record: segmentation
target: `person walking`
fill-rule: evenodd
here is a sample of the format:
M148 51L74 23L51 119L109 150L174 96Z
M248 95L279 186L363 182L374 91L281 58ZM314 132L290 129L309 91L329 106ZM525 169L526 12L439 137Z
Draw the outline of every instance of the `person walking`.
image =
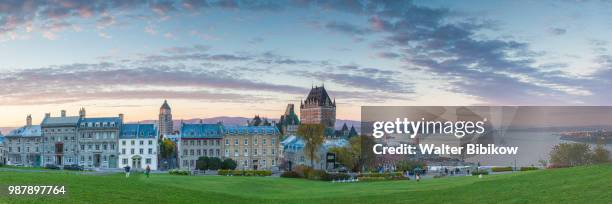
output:
M128 177L129 179L130 173L130 169L131 169L129 165L126 165L124 168L125 174L127 179Z
M415 174L416 181L419 182L420 180L420 175L417 171Z
M145 171L146 177L149 178L149 175L151 170L149 165L147 165Z

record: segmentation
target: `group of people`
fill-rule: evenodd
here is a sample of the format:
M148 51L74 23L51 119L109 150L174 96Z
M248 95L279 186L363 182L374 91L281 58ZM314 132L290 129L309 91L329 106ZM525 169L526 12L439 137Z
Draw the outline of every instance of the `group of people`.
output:
M124 168L124 170L126 178L129 178L131 169L132 168L128 165L127 164ZM145 174L148 179L150 174L151 169L149 165L147 165L145 169Z

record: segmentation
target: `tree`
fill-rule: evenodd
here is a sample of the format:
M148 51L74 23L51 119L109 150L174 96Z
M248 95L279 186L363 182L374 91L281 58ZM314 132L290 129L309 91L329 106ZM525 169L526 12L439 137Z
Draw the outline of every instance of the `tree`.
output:
M330 148L329 151L335 153L338 162L348 168L355 173L364 167L368 167L372 166L374 160L374 156L372 151L368 151L362 152L362 145L370 146L371 141L370 137L364 136L357 136L349 139L349 144L343 147L338 147Z
M555 145L549 155L550 157L550 163L557 165L575 166L588 164L590 159L590 147L588 144L580 143L564 143Z
M176 147L175 143L170 140L171 139L164 138L160 143L160 154L163 159L166 159L171 157L174 156Z
M604 148L602 144L598 144L596 148L593 151L592 156L591 154L591 159L593 163L604 163L609 161L609 151Z
M197 161L196 162L196 169L201 170L207 170L209 167L209 162L210 158L205 156L203 157L199 157Z
M213 170L217 170L221 168L223 163L220 158L214 157L210 157L208 161L208 169Z
M311 167L314 168L314 160L319 158L317 153L320 147L324 141L324 134L325 126L322 124L302 124L298 126L297 135L303 139L305 143L304 152L306 156L311 162Z
M426 163L422 161L407 160L403 160L401 161L400 161L396 164L397 168L397 170L402 171L412 171L417 168L424 169L426 169Z
M237 166L237 165L236 161L235 161L230 158L226 158L225 160L224 158L222 165L222 169L234 170Z

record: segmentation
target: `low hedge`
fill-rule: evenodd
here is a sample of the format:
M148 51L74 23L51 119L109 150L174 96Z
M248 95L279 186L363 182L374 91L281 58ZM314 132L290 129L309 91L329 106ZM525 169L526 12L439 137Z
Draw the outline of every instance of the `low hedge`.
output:
M361 182L367 182L380 181L384 181L389 180L384 177L358 177L358 180Z
M324 173L321 178L321 180L325 181L329 181L344 180L352 179L352 176L348 174L344 173Z
M287 171L283 172L280 176L286 178L302 178L297 172L291 171Z
M371 181L390 180L408 180L409 178L404 177L402 173L403 172L389 172L385 173L363 173L358 175L358 178L361 182L362 180L367 181Z
M511 167L493 167L492 166L491 171L496 172L502 172L509 171L513 171L513 168Z
M479 171L475 171L471 173L471 174L475 176L480 175L488 175L489 173L489 172L485 170L481 170Z
M534 167L522 167L521 166L520 171L526 171L537 170L540 168Z
M167 171L170 173L168 174L175 175L190 175L190 172L186 170L174 169Z
M218 170L218 175L229 176L270 176L272 175L272 171L266 170Z

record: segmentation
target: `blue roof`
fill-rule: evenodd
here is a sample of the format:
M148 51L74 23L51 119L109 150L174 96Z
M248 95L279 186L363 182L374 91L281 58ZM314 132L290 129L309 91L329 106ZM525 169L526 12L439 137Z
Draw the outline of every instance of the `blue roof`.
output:
M203 123L195 124L187 124L183 123L181 129L181 138L194 139L202 139L211 138L218 139L223 137L223 126L219 124L201 124Z
M233 125L235 126L224 126L224 133L227 134L267 134L272 135L281 134L276 126L239 126Z
M121 133L119 137L119 139L137 139L152 138L156 138L157 134L157 130L154 124L123 124L121 128Z
M4 139L4 138L0 133L0 144L3 143Z

